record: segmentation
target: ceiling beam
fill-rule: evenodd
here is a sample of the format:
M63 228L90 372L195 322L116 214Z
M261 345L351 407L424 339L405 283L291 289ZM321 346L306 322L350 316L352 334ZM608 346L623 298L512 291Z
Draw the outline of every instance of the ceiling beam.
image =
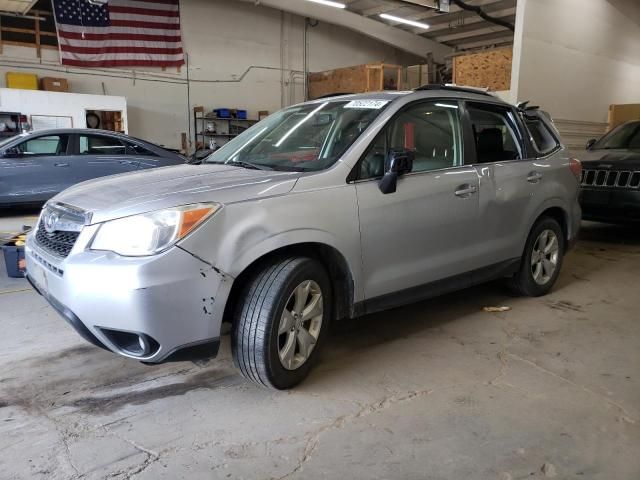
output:
M425 32L424 30L416 29L413 33L420 33L430 38L442 34L443 31L467 31L469 30L483 28L490 25L495 25L475 15L474 16L455 21L430 24L430 28ZM515 8L511 8L492 13L492 16L505 20L513 22L515 18Z
M435 41L406 31L346 10L333 8L306 1L273 0L242 0L246 2L283 11L337 25L358 32L371 38L420 57L426 58L428 53L432 54L435 61L443 63L446 55L453 53L451 48Z

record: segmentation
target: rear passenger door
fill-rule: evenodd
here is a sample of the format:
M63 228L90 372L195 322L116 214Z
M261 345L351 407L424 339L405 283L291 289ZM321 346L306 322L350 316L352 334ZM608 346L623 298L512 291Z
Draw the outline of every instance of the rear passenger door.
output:
M521 257L524 246L522 242L523 233L529 226L530 220L528 216L530 202L535 201L536 192L544 180L544 166L528 153L527 143L523 135L523 128L519 116L513 108L499 104L467 101L466 105L467 119L470 124L474 139L475 155L472 159L473 165L478 174L480 194L479 215L483 226L478 239L478 251L481 252L486 266Z
M406 107L392 118L372 143L358 165L358 176L355 182L359 211L365 297L369 300L393 293L390 304L397 304L397 294L407 301L423 296L424 290L412 288L461 274L460 286L465 286L467 272L475 267L477 261L474 245L479 232L478 213L478 178L474 167L464 166L464 143L461 121L460 104L456 101L444 100L414 103ZM396 193L384 194L379 189L379 180L383 172L384 160L390 149L415 150L414 171L399 178ZM383 307L386 300L379 299Z
M129 154L125 145L120 139L114 136L95 134L76 134L75 139L75 154L72 161L76 183L79 182L104 176L135 171L138 167L138 162Z

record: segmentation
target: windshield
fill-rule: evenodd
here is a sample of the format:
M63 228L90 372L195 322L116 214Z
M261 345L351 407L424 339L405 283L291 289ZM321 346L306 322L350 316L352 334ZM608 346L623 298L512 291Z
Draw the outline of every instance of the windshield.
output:
M593 145L592 149L640 149L640 122L630 122L617 127L603 137Z
M27 135L18 133L14 136L12 136L2 140L1 142L0 140L0 147L2 147L10 142L14 140L18 137L23 137Z
M328 101L321 103L303 104L282 110L255 125L205 159L205 163L232 164L252 168L292 171L317 171L325 169L334 164L347 149L385 108L389 101L383 100L356 100L352 101Z

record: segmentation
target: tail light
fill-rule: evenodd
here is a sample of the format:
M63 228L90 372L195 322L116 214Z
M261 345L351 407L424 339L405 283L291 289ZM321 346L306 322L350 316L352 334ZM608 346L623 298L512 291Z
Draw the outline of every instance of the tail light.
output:
M581 181L582 169L582 164L580 160L573 158L571 158L569 164L570 169L576 177L579 182Z

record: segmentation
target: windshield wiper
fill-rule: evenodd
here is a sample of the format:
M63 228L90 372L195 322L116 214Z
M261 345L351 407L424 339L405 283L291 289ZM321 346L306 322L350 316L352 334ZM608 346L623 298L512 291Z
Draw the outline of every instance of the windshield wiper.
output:
M236 160L225 163L228 165L233 165L248 169L261 170L272 170L272 169L265 165L253 163L241 160Z

